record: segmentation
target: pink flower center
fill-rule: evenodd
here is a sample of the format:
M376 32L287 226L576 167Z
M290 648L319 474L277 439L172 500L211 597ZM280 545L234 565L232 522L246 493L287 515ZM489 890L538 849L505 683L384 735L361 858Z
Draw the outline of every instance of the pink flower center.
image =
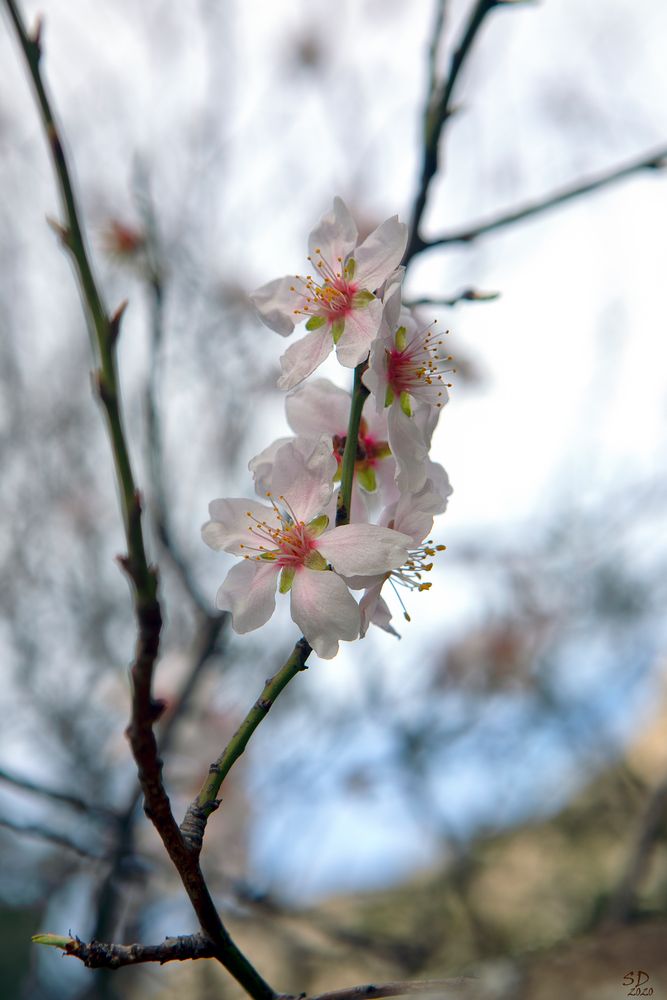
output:
M308 259L317 269L317 277L296 275L299 286L291 286L291 290L304 296L305 302L300 309L294 311L296 315L321 316L331 323L338 319L343 319L354 310L353 299L360 287L348 280L341 269L337 269L337 266L342 268L342 258L337 258L336 267L322 257L320 251L316 249L317 256L315 260L309 255Z
M240 548L244 550L243 558L274 563L279 568L287 567L296 568L302 566L311 552L317 548L316 536L305 522L297 520L295 514L283 496L279 500L284 507L278 506L273 499L268 497L279 520L279 525L271 524L266 520L259 520L250 512L245 512L251 523L248 530L258 544L248 545L241 544Z
M401 351L397 346L386 350L387 368L387 382L397 397L403 392L418 396L426 390L431 394L432 386L449 387L450 383L446 383L443 378L444 374L453 370L443 368L442 363L452 361L451 356L443 357L439 352L444 343L442 339L434 340L434 332L430 328L414 335Z
M368 433L365 419L362 417L360 424L357 447L357 453L355 461L355 467L357 471L370 468L376 468L379 461L389 456L390 452L387 442L378 440ZM346 434L334 434L333 439L333 452L340 467L342 462L347 436Z
M407 348L403 352L393 347L387 354L387 381L397 396L404 391L409 391L420 378L422 369L417 367L414 357L414 352Z
M327 280L319 287L313 282L308 290L312 292L317 307L314 312L324 314L331 322L340 317L346 317L353 310L352 299L358 287L338 277L331 281Z

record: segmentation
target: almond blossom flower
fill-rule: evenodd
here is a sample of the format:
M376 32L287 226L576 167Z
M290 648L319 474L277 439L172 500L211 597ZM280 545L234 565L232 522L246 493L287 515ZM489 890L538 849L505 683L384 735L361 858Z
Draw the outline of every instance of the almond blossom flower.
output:
M381 322L382 304L375 292L396 272L407 243L407 227L395 216L385 221L359 245L356 226L344 202L337 196L333 203L333 211L325 215L309 237L309 260L317 276L288 276L271 281L250 295L263 323L285 337L291 334L296 324L305 321L308 334L288 349L281 359L283 373L278 382L282 389L291 389L315 370L336 346L339 363L353 368L366 358Z
M428 445L432 431L428 413L420 410L415 417L414 426L419 435L416 448L413 439L407 439L407 454L393 457L387 441L388 433L386 410L375 414L366 402L360 423L350 508L351 522L367 521L369 512L392 503L399 499L400 491L395 481L399 469L418 461L421 488L428 478L441 493L432 510L434 514L444 511L447 497L451 491L445 470L428 456ZM278 449L292 439L305 451L312 447L313 435L327 434L331 439L332 451L338 463L335 480L339 480L346 438L351 395L326 379L319 379L298 389L286 398L286 409L289 425L298 435L297 439L285 437L278 439L251 460L248 467L253 474L257 493L261 496L273 489L272 471ZM399 435L398 441L399 451L405 441Z
M318 379L299 388L286 398L286 414L289 425L300 438L308 439L325 434L331 439L333 453L338 464L335 480L339 480L347 433L351 400L350 393L326 379ZM384 413L377 414L367 408L360 421L351 504L352 520L367 520L365 504L362 494L375 493L379 485L384 495L384 504L390 502L396 467L387 442L387 423ZM249 467L255 478L256 490L260 495L273 488L271 473L276 452L290 438L280 438L249 462Z
M433 558L437 552L444 551L445 545L434 545L430 539L425 541L426 537L432 530L434 509L443 512L452 491L445 473L444 475L447 486L443 501L443 484L428 480L422 490L414 494L403 494L397 502L386 507L380 518L381 523L410 536L412 542L407 561L399 568L373 578L367 577L352 578L347 581L352 589L367 588L360 602L361 620L360 636L364 636L371 623L394 635L399 635L391 625L391 613L380 592L387 580L392 587L403 609L405 620L411 621L397 587L423 592L429 590L432 584L423 578L433 567Z
M341 575L384 573L406 562L410 538L390 528L366 524L351 524L330 528L328 515L324 512L331 500L336 463L328 438L323 437L309 449L290 441L277 450L273 475L275 493L268 496L268 504L239 499L216 499L208 506L211 518L202 528L203 540L211 547L241 556L243 561L230 570L216 597L217 608L231 612L234 630L242 634L266 624L275 609L275 587L291 596L291 616L318 655L326 659L336 656L339 640L352 640L359 634L360 611Z
M442 408L448 400L449 383L442 377L453 369L444 369L442 365L452 360L451 356L441 357L440 350L444 341L435 339L431 328L421 329L408 311L401 308L400 285L394 284L388 294L379 334L372 346L368 367L363 376L364 383L374 397L377 411L387 410L388 436L390 447L398 463L397 483L402 492L415 492L422 488L427 477L426 463L432 434Z

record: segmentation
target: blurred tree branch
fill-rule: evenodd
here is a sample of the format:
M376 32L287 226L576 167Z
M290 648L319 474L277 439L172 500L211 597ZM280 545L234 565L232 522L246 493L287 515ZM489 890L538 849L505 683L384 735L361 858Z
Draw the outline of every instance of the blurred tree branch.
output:
M117 817L113 810L103 805L92 803L74 794L53 789L25 777L13 774L4 769L0 769L0 780L20 789L44 798L50 799L87 815L96 815L105 821L116 822Z
M606 170L576 183L564 187L542 198L529 201L510 211L450 232L444 233L429 240L422 240L416 254L439 246L471 242L482 236L547 211L571 200L622 180L637 173L649 170L661 170L667 168L667 147L662 147L635 158L620 166Z
M426 106L424 117L422 159L420 180L411 215L409 241L403 260L405 266L426 247L420 232L431 183L439 168L439 146L446 123L453 113L452 98L459 77L487 15L497 7L513 5L527 0L477 0L471 12L458 45L453 52L446 78L438 85L436 63L439 44L444 25L444 8L438 5L430 49L430 73Z
M34 823L24 823L5 816L0 816L0 826L10 830L22 836L28 836L43 840L73 852L85 858L91 859L99 862L105 858L105 852L97 852L85 845L77 842L68 836L42 824Z
M464 302L486 302L498 299L501 293L496 291L483 291L472 288L466 288L449 297L432 297L426 296L406 301L405 305L410 308L428 305L431 306L441 306L452 307Z
M604 918L605 923L625 923L631 918L638 890L649 865L653 851L661 834L664 832L667 819L667 776L664 776L647 799L636 826L627 861L622 875L609 901Z
M399 981L376 985L371 984L323 993L306 999L307 1000L370 1000L376 998L398 997L411 995L428 995L446 1000L448 996L473 997L473 991L476 984L475 980L462 978L425 981Z

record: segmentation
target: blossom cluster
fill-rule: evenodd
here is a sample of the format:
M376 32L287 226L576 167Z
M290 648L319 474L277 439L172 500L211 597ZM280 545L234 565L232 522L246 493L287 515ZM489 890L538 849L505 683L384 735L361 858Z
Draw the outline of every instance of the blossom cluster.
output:
M443 344L430 327L423 328L401 299L404 255L408 228L392 216L360 243L353 218L341 198L334 198L333 211L325 215L309 237L309 262L314 275L289 275L262 286L250 296L263 323L282 336L288 336L303 321L307 334L290 346L281 359L280 387L288 391L285 416L294 435L276 440L248 463L260 500L214 499L201 533L208 546L240 557L217 592L217 607L231 612L234 630L243 634L266 623L274 611L277 591L290 595L291 617L320 657L333 658L341 641L364 636L371 623L393 633L390 610L381 593L385 584L420 591L431 587L424 578L438 549L429 538L435 515L444 512L451 489L445 470L429 458L431 437L448 395ZM363 401L355 452L351 495L342 503L340 482L354 396L323 378L304 383L334 349L341 365L362 374L362 384L356 383L357 405ZM353 591L364 591L358 601Z

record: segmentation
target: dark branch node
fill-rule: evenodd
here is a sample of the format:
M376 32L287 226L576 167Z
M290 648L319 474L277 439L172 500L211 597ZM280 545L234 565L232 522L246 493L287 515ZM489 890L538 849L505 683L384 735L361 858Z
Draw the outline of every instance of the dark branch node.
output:
M181 824L180 829L187 849L197 857L201 852L207 820L209 815L218 808L221 801L217 800L208 807L201 807L196 800L189 807Z

